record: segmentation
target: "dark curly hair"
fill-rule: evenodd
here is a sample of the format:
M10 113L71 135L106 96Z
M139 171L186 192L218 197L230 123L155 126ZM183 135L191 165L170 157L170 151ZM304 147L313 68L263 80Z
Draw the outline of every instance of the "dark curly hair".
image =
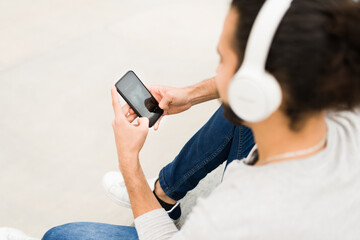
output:
M272 43L266 65L266 70L275 76L283 89L284 99L281 109L290 119L290 128L295 131L301 128L304 119L313 114L327 109L338 110L350 110L360 105L360 3L352 0L294 0L279 27ZM241 63L249 34L256 16L265 0L233 0L231 6L237 10L239 17L237 31L233 40L233 46Z

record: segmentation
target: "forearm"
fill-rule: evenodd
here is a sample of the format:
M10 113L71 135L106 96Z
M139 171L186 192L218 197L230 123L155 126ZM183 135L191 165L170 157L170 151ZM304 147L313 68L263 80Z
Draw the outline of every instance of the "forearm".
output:
M189 91L190 101L192 106L203 102L219 98L219 96L216 85L215 81L215 77L208 79L194 85L187 87L188 91Z
M142 215L155 209L160 209L161 206L156 199L149 186L147 182L144 174L137 157L131 157L132 159L128 161L122 161L125 162L132 162L129 165L120 167L126 186L129 196L131 204L134 217L135 218Z
M178 231L176 227L163 208L162 209L151 190L147 182L137 157L124 162L130 163L127 166L120 165L120 169L123 175L128 192L134 217L136 229L140 240L148 240L150 239L167 240L173 237Z
M112 87L111 91L112 97L112 102L115 118L112 124L114 132L116 146L118 155L119 167L124 179L132 207L133 213L136 220L138 235L141 240L154 239L168 239L178 231L165 211L159 204L151 190L146 180L139 162L139 153L145 141L148 132L149 120L146 118L138 118L138 125L134 125L126 119L126 114L131 107L127 106L121 107L117 93L116 88Z

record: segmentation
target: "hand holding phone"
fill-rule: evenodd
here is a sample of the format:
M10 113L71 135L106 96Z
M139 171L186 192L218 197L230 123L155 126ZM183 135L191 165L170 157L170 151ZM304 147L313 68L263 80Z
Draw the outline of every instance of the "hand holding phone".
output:
M142 148L145 142L149 129L149 121L146 117L139 118L136 125L131 124L126 117L124 109L129 109L129 105L121 106L116 88L114 85L111 90L112 100L112 104L115 116L115 118L112 124L113 129L114 133L119 163L120 170L125 169L131 169L138 164L138 155Z
M149 127L152 127L161 116L164 112L159 106L157 101L133 71L128 71L115 85L118 92L124 99L139 117L147 117L149 120Z

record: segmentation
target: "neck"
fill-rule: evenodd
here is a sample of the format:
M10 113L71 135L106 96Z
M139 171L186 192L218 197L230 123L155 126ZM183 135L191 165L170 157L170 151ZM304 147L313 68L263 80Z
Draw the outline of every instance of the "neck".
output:
M324 112L308 118L304 123L301 129L297 131L294 131L289 128L289 121L281 112L277 111L271 116L263 122L250 124L251 126L257 146L259 155L259 159L257 164L265 164L264 160L279 155L289 152L294 152L313 147L323 140L327 133L327 126L325 120L325 114ZM324 148L324 146L319 150L300 157L307 157L312 155ZM283 161L294 159L292 158L279 159Z

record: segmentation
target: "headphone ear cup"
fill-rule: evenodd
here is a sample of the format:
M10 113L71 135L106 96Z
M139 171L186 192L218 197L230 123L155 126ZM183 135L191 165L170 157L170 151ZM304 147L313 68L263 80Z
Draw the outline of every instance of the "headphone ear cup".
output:
M254 74L258 71L246 72L240 70L238 74L235 75L228 88L228 97L230 106L235 113L242 119L248 122L259 122L267 118L281 106L282 96L281 88L277 80L271 75L265 72Z

